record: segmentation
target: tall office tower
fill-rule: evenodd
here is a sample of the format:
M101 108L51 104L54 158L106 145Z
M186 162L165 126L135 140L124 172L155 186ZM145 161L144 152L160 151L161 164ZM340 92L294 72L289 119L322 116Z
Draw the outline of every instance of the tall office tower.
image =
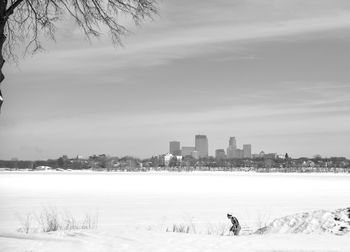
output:
M229 142L229 147L233 147L231 148L236 149L237 147L236 142L236 138L234 137L230 137Z
M230 137L229 142L229 147L227 149L227 158L232 159L232 158L236 158L235 152L237 148L236 142L236 138L234 137Z
M217 149L215 152L215 158L219 160L225 159L226 157L225 150L223 149Z
M244 157L244 153L242 149L235 149L234 152L234 158L240 159Z
M208 140L206 135L196 135L195 138L195 148L199 153L199 158L208 157Z
M180 142L178 141L172 141L170 142L169 143L169 152L173 155L177 155L175 156L181 155Z
M251 144L244 144L243 147L243 157L246 158L250 158L252 157L251 150Z

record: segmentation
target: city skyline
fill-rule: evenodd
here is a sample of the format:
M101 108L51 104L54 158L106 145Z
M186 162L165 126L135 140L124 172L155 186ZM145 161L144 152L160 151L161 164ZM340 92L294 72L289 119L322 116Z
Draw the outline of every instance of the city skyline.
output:
M237 147L237 142L236 137L229 137L229 144L226 152L224 148L216 148L213 155L209 152L209 144L208 137L202 134L200 135L195 135L194 146L181 146L181 141L175 140L169 141L169 153L175 156L191 156L195 158L201 158L211 156L220 156L224 155L228 158L252 158L252 145L246 143L242 144L242 148L241 149ZM262 149L259 153L264 151Z
M3 71L7 77L0 87L5 100L0 117L0 158L43 159L52 158L65 154L72 156L79 154L86 156L95 153L104 153L145 157L161 152L167 147L169 136L179 140L189 147L193 135L203 132L210 138L209 152L214 153L216 148L227 148L227 136L235 132L242 142L253 143L255 149L281 153L287 151L293 156L343 156L349 158L350 120L350 2L341 0L279 1L203 1L162 1L159 5L159 16L139 28L127 23L132 33L123 39L124 47L113 48L107 35L102 34L100 39L87 42L70 20L58 24L56 42L43 41L46 51L20 60L19 66L6 62Z
M295 158L312 158L316 156L320 156L323 158L339 157L343 157L348 158L345 156L327 155L323 155L316 153L310 156L304 155L299 156L287 151L288 150L277 151L273 149L264 149L263 147L260 149L254 149L254 153L252 150L252 144L245 143L237 144L239 138L230 136L231 137L227 137L226 142L228 142L228 147L225 147L225 143L221 146L211 146L208 144L208 155L205 157L216 157L217 151L224 151L227 158L255 158L258 156L262 157L262 155L277 156L284 156L287 152L290 157ZM196 137L197 136L205 137L207 142L208 143L208 139L207 135L200 135L196 134L191 147L191 143L184 146L180 140L174 140L168 141L168 151L161 151L157 153L153 153L148 156L140 156L133 153L120 154L113 152L109 153L105 152L99 152L84 154L78 151L72 154L62 153L57 156L53 156L45 158L42 158L42 160L51 159L55 159L62 156L85 158L96 155L105 155L113 157L119 157L128 156L142 159L147 158L154 156L163 155L167 153L174 154L172 155L186 156L188 155L194 157L193 154L198 158L199 152L195 147L196 143ZM0 158L0 160L39 160L41 159L23 159L17 156L14 156L10 158ZM241 152L241 153L230 156L228 150L233 142L234 150ZM245 147L249 149L250 154L248 157L245 153ZM170 151L173 147L175 151L175 154ZM181 154L185 150L185 155ZM187 143L189 141L184 141Z

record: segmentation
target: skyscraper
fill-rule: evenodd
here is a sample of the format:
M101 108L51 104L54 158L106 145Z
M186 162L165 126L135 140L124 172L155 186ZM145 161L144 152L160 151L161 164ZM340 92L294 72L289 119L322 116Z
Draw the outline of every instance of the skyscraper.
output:
M231 148L236 149L237 147L236 142L236 138L234 137L230 137L229 142L229 147L233 147Z
M236 154L235 154L237 147L236 142L236 138L234 137L230 137L229 141L229 145L227 149L227 158L231 159L232 158L236 158Z
M244 144L243 147L243 157L246 158L250 158L252 157L251 150L251 144Z
M169 152L173 155L181 155L180 142L178 141L172 141L170 142L169 143Z
M244 158L244 151L241 149L236 148L234 151L233 158L235 158L239 159Z
M199 158L208 157L208 140L206 135L196 135L195 138L195 148L199 153Z

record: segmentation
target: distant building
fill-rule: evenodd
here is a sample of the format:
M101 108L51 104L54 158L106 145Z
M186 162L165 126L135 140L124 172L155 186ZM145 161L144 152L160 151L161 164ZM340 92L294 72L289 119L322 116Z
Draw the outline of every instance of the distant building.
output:
M169 166L171 159L175 156L170 153L168 153L164 155L164 164L165 166Z
M199 157L201 158L208 157L208 140L206 135L196 135L195 138L195 150L199 152Z
M36 169L34 170L45 171L52 170L52 167L46 166L38 166L34 168Z
M264 158L265 154L264 150L263 152L262 150L259 154L260 159L261 158Z
M170 141L169 144L169 152L174 155L181 155L180 142L178 141Z
M264 158L269 159L276 159L278 157L277 153L267 153L269 154L264 154Z
M182 147L181 151L181 155L184 157L188 156L192 156L192 152L195 151L195 147Z
M234 158L235 158L235 150L237 149L236 138L234 137L230 137L229 141L229 145L227 149L227 158L231 159Z
M180 155L178 156L176 156L176 158L178 162L182 162L183 157Z
M252 158L251 148L251 144L244 144L243 147L243 157L246 158Z
M193 150L191 154L194 159L199 159L199 152L195 150L194 151Z
M242 149L235 149L234 153L233 158L235 158L239 159L244 158L244 154Z
M215 152L215 158L221 160L226 158L226 154L224 149L217 149Z
M231 147L235 149L237 148L236 139L235 137L230 137L229 142L229 147Z
M236 149L233 148L229 146L227 149L227 158L230 159L234 158L234 154Z

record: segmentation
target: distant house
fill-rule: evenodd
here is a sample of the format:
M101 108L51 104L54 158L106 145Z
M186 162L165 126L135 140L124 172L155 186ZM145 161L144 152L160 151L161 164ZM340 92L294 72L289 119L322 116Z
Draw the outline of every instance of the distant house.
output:
M170 160L175 156L170 153L166 153L168 154L164 155L164 162L165 166L169 166L170 162Z
M53 167L45 166L39 166L35 167L35 170L42 171L54 170L51 168Z
M315 167L315 163L314 162L310 160L309 162L308 160L308 166L311 167Z
M277 153L266 153L268 154L264 154L264 158L269 159L276 159L278 157Z
M310 160L305 160L307 161L303 161L302 166L303 167L315 167L315 163L314 162Z

